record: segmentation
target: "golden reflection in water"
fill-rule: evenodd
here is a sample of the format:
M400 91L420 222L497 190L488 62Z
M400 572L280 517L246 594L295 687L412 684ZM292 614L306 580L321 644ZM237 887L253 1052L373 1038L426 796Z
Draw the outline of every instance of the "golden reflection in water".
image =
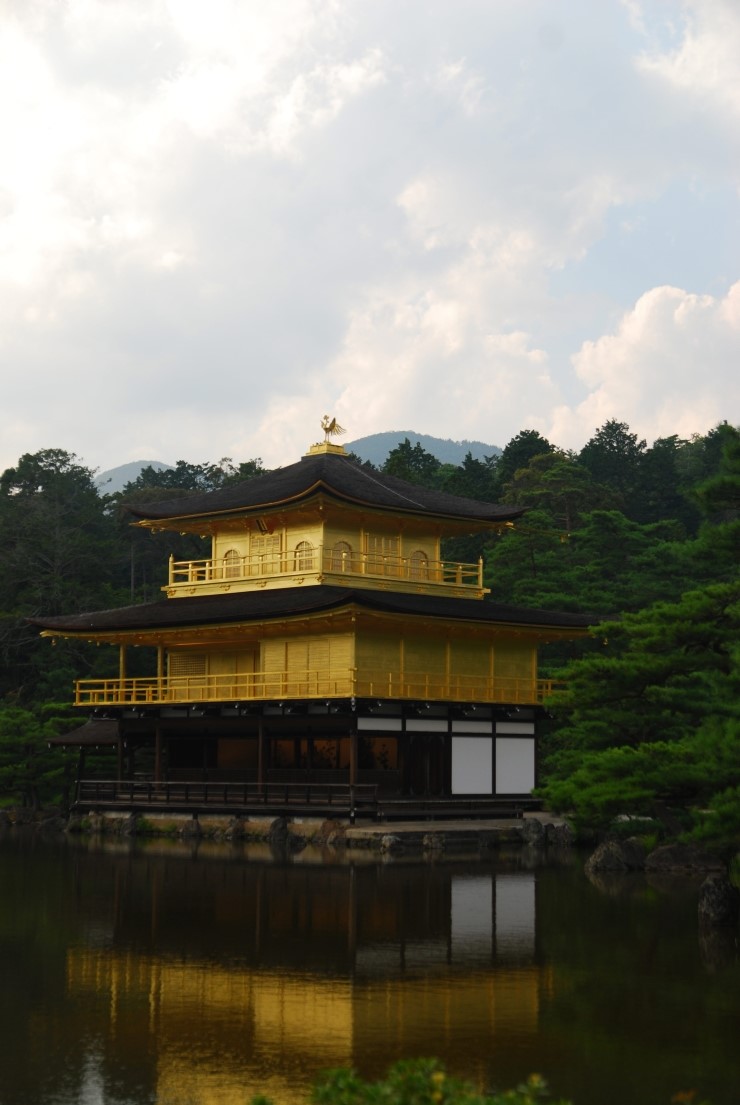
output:
M465 1057L460 1073L484 1086L491 1055L537 1034L541 998L552 982L536 963L535 878L531 872L450 872L444 877L429 871L420 883L410 883L402 869L368 871L363 894L359 875L350 869L309 872L270 866L221 868L201 867L198 882L190 883L193 868L144 862L144 867L121 866L113 882L112 908L94 943L73 945L66 954L66 985L69 1013L94 1005L104 1013L95 1030L128 1070L147 1069L150 1093L159 1105L243 1105L259 1092L281 1105L308 1100L311 1082L326 1068L355 1065L363 1074L377 1076L398 1058L439 1054L455 1073L455 1059ZM140 894L126 897L125 887L136 880ZM208 910L198 915L197 886Z
M356 1048L377 1054L378 1071L398 1057L451 1051L462 1033L492 1043L499 1034L525 1036L536 1033L542 980L535 966L480 971L467 975L369 981L292 976L267 970L221 968L195 963L181 964L129 954L123 956L101 949L75 948L67 954L67 984L70 997L107 993L109 1020L99 1028L117 1050L130 1049L129 1061L135 1065L137 1049L156 1054L156 1100L161 1105L171 1102L180 1105L242 1105L255 1093L265 1093L280 1105L307 1099L306 1080L326 1068L354 1065ZM479 1071L468 1071L468 1077L484 1078L483 1057Z

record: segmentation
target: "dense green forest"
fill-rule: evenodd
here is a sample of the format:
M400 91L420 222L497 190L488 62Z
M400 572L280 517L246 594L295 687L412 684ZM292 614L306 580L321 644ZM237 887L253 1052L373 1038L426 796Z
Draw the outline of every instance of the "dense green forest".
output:
M594 618L593 638L542 657L548 670L567 679L568 691L552 702L541 794L555 808L569 811L580 826L603 829L620 813L659 817L669 831L686 830L719 846L735 847L740 839L740 431L726 422L687 440L674 435L647 445L626 424L610 420L577 453L561 449L531 429L517 434L497 457L446 465L408 438L388 454L383 472L455 494L527 507L525 518L501 534L450 541L443 553L470 562L483 557L491 601L586 612ZM24 456L0 476L3 571L0 578L0 798L33 804L59 797L62 767L46 749L47 736L73 724L74 715L66 705L75 678L115 675L113 652L72 641L52 645L27 624L28 617L114 607L159 598L171 552L179 560L209 555L197 538L132 529L125 504L185 496L251 478L264 470L260 460L195 464L180 461L170 470L147 468L118 494L99 493L92 472L73 454L52 448Z

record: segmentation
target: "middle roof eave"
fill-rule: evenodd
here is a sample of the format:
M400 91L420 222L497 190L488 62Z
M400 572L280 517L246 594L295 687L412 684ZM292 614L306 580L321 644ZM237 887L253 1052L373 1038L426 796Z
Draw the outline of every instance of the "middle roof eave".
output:
M31 619L31 623L50 635L96 636L112 633L151 631L266 620L317 614L350 605L379 612L492 624L503 624L584 630L596 620L585 615L555 611L536 610L466 598L453 598L337 587L321 585L304 588L292 588L162 600L155 603L78 615Z

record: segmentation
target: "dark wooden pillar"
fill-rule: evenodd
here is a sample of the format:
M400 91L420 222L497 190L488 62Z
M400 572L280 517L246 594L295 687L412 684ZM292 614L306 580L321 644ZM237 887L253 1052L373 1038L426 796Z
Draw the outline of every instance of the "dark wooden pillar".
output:
M155 731L155 749L154 780L156 784L162 782L162 733L161 728L158 724Z
M258 785L262 786L265 782L266 772L266 735L264 725L264 721L261 716L258 722L258 762L257 779Z
M358 734L356 726L354 723L350 733L350 748L349 771L349 782L352 787L357 783L358 755Z
M85 767L86 755L86 750L84 746L80 746L77 769L77 776L75 788L75 799L77 800L80 795L80 783L83 777Z
M355 788L357 781L358 757L358 736L355 718L350 732L350 752L349 775L350 799L350 822L354 824L355 818Z

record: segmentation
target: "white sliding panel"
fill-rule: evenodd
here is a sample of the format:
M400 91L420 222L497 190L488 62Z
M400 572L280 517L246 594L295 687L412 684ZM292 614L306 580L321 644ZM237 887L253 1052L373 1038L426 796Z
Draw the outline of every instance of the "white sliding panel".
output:
M528 794L535 785L535 738L522 738L496 737L496 794Z
M464 736L452 736L452 755L451 788L453 794L492 794L492 784L493 752L491 738Z

